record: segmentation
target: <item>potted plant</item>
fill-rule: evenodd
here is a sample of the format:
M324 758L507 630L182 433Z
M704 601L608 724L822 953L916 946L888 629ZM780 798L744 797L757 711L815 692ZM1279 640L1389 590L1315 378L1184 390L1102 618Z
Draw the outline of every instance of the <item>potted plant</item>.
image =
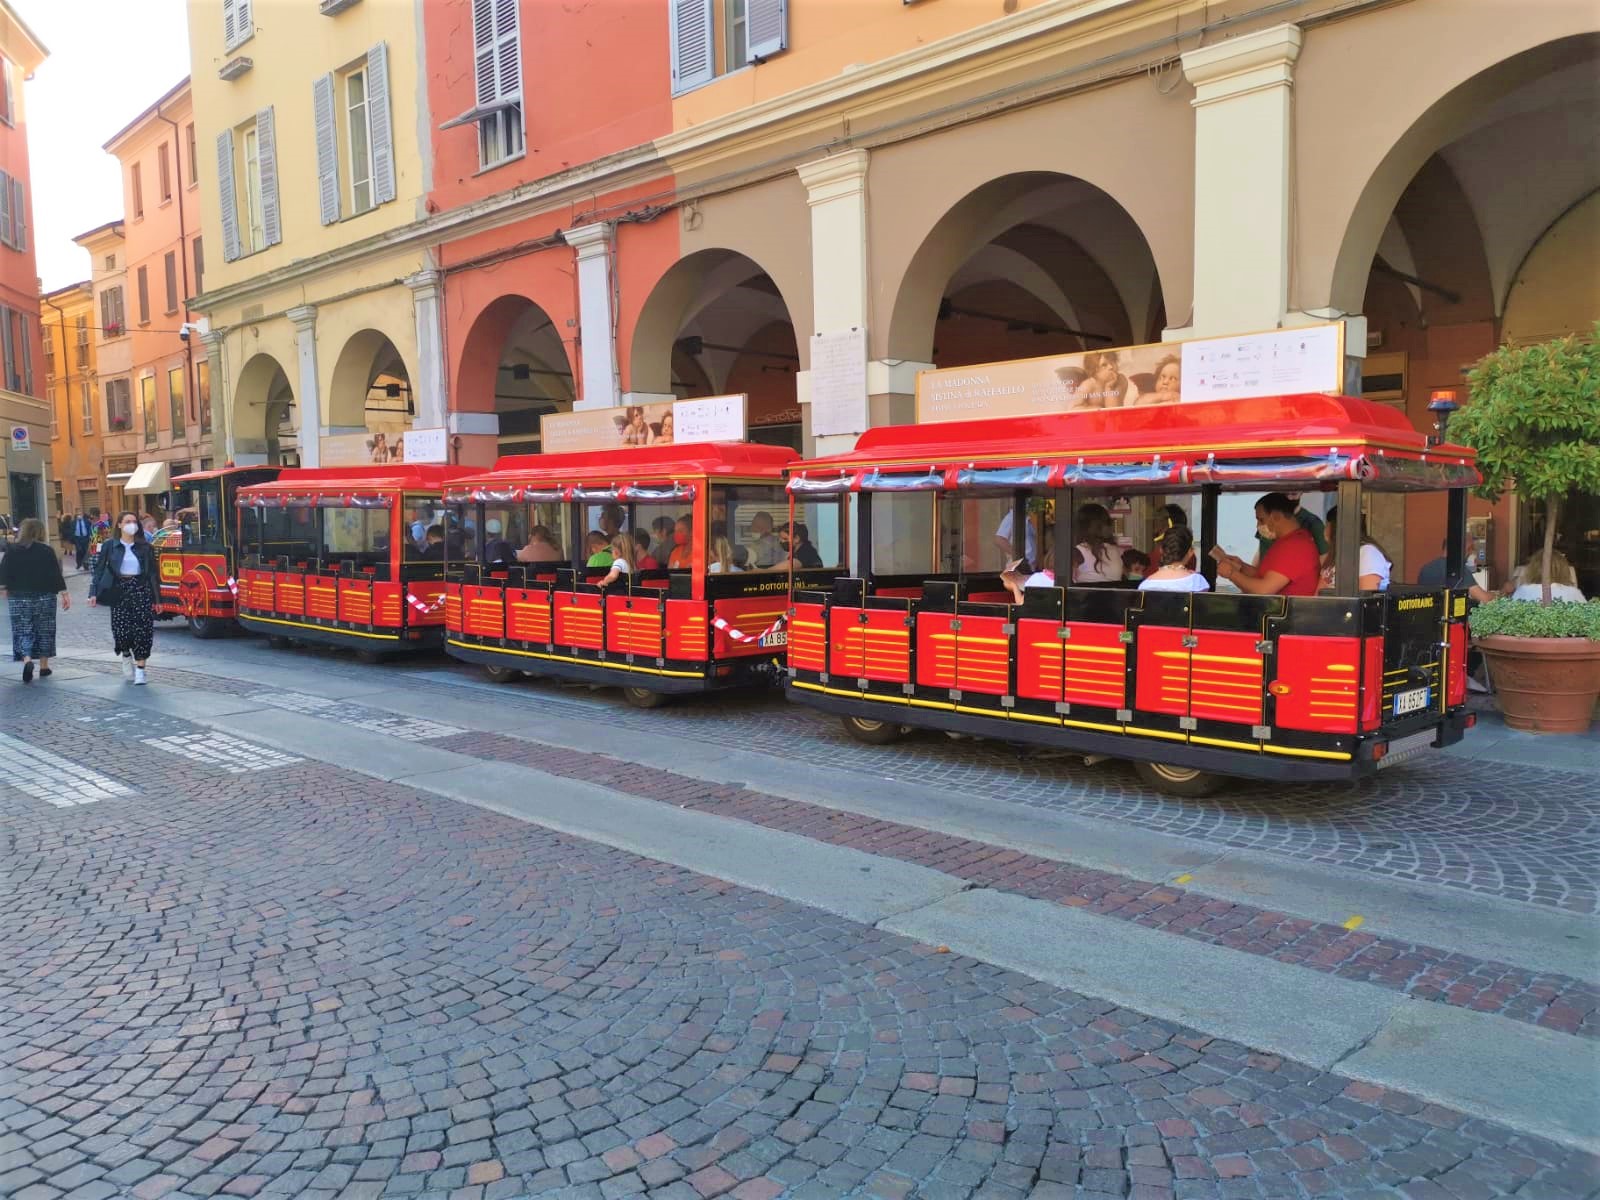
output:
M1600 491L1600 327L1598 323L1590 338L1566 337L1528 346L1505 346L1482 359L1469 375L1470 401L1452 428L1453 439L1476 449L1484 481L1479 494L1494 500L1511 487L1524 499L1543 503L1545 521L1541 557L1542 594L1539 601L1497 600L1473 610L1470 620L1472 630L1491 667L1503 716L1511 727L1539 732L1583 732L1589 728L1600 687L1600 603L1564 603L1552 601L1552 562L1561 503L1571 490Z

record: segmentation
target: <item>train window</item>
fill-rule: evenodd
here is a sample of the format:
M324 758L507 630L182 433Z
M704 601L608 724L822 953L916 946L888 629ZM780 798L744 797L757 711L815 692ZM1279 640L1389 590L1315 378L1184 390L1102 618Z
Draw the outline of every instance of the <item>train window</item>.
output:
M672 553L676 547L676 530L679 519L691 520L692 516L691 502L686 499L666 502L637 503L631 506L629 528L635 531L636 540L640 533L648 536L648 557L657 563L660 568L668 567ZM692 554L692 547L686 536L680 556Z
M322 508L322 561L326 566L345 559L367 564L388 561L390 547L390 523L391 513L389 509Z
M437 526L443 529L447 520L447 510L439 496L409 494L404 497L402 503L401 533L404 562L439 561L439 553L427 554L427 529Z
M878 576L907 575L925 575L938 571L934 532L936 492L878 492L872 496L871 507L873 537L872 572Z
M848 526L845 519L846 503L842 496L817 499L797 500L794 506L792 529L784 530L780 525L780 540L788 538L796 569L846 569L848 565ZM786 513L783 520L786 524L789 519Z
M316 510L303 508L293 509L275 507L263 508L250 507L241 510L242 542L244 552L258 554L264 560L286 557L297 562L316 558L318 541L315 525Z
M527 543L527 505L504 505L490 504L483 509L482 561L487 564L509 562L514 560L517 551Z
M715 485L711 491L711 513L708 531L708 563L715 565L721 561L719 555L726 555L730 568L737 570L766 570L787 566L787 558L778 530L787 520L788 506L787 495L782 485L740 485Z
M1014 533L1014 501L1011 495L978 496L957 493L944 495L939 502L940 567L945 572L963 575L998 575L1011 559L1027 554L1031 561L1037 561L1039 515L1029 511L1026 534L1019 536Z

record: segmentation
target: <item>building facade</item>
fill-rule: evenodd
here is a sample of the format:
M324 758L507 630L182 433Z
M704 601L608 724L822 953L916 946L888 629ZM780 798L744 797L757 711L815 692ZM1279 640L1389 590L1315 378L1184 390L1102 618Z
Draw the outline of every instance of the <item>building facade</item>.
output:
M139 446L133 401L132 340L127 321L126 224L118 218L79 235L73 240L89 254L93 353L96 372L94 383L101 452L100 499L102 510L115 512L124 506L124 488L137 469Z
M1464 397L1464 369L1504 340L1587 331L1600 314L1592 257L1600 180L1600 20L1587 0L1303 0L1011 0L994 6L928 1L824 0L665 0L652 4L568 6L549 0L440 0L420 5L426 202L414 221L345 254L367 261L399 244L429 246L442 297L443 411L460 462L536 446L539 412L730 392L748 393L753 436L831 452L871 425L912 421L919 369L1337 322L1344 327L1345 389L1399 407L1421 428L1435 393ZM864 332L867 384L819 436L811 417L810 347L816 335ZM1375 500L1370 520L1406 579L1439 551L1443 499ZM1512 505L1475 505L1474 521L1497 581L1522 552L1533 519ZM1600 525L1593 498L1577 498L1569 541Z
M98 323L92 282L85 280L40 295L40 304L44 375L44 398L51 408L53 433L51 450L52 512L88 512L100 508L106 498L102 438L104 422L99 399L96 350Z
M191 327L189 303L202 284L206 261L199 220L199 183L202 167L188 79L175 86L105 143L105 149L119 160L123 184L122 309L118 335L126 338L133 427L119 437L120 449L136 458L135 475L125 491L152 496L167 492L170 477L212 465L213 456L208 363L196 329Z
M445 425L437 282L419 226L431 177L423 115L424 77L415 6L405 3L276 5L190 0L189 16L196 137L207 184L201 188L201 229L207 257L203 294L195 306L210 323L202 337L212 386L214 426L236 463L351 461L371 433Z
M55 518L50 464L52 408L44 396L37 271L33 246L33 214L24 82L45 58L48 51L4 0L0 0L0 432L6 434L4 471L0 473L0 511L14 522L26 517Z

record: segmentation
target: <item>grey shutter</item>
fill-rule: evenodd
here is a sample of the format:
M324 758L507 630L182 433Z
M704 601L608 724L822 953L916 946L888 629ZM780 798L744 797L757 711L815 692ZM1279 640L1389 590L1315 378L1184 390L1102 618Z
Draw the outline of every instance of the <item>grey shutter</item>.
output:
M4 87L4 118L9 123L15 123L16 117L14 70L13 64L9 60L5 60L3 65Z
M367 95L372 163L373 200L376 205L395 200L396 187L386 43L380 42L370 49L367 56Z
M217 136L218 165L218 181L224 261L234 261L242 256L235 185L234 152L234 141L232 129L225 129Z
M710 81L714 76L713 0L670 0L669 33L672 93L678 94Z
M519 35L518 0L495 0L495 28L497 84L497 96L501 99L521 97L521 69Z
M321 223L327 225L337 222L340 217L341 200L339 184L337 135L335 111L335 82L331 72L313 81L313 107L315 142Z
M3 355L6 389L13 391L18 391L20 382L17 378L12 311L8 306L0 306L0 355Z
M33 370L31 352L31 333L29 327L28 314L19 311L18 317L21 370L21 389L25 395L35 396Z
M222 11L225 49L231 50L238 43L237 0L222 0Z
M9 246L13 245L12 210L12 193L10 177L4 172L0 172L0 243Z
M252 0L235 0L236 16L236 35L239 42L247 41L253 34L253 23Z
M26 213L26 193L23 181L19 178L14 178L12 182L14 190L13 207L14 239L16 250L25 251L28 247Z
M752 63L783 51L787 46L787 0L748 0L747 13L748 61Z
M274 109L270 106L257 113L257 151L258 155L264 244L269 247L281 243L282 237L275 145Z
M494 0L473 0L473 25L476 90L476 102L479 107L492 103L498 94L498 81L495 66Z

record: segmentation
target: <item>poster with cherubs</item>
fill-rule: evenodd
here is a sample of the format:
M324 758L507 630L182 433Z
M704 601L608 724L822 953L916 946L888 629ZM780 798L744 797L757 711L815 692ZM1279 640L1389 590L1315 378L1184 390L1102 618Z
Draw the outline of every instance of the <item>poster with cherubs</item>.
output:
M917 420L922 423L1172 405L1181 403L1319 391L1338 391L1342 375L1342 325L1325 325L1224 338L1144 345L920 372L917 382Z

